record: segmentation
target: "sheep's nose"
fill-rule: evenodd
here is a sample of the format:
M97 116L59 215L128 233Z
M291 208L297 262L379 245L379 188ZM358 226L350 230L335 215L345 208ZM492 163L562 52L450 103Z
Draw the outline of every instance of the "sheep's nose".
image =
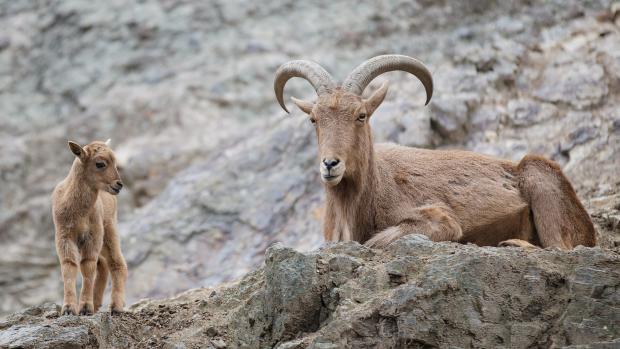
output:
M120 190L123 186L123 185L122 181L118 180L117 182L116 180L116 185Z
M339 164L340 160L336 159L329 159L325 158L327 159L323 159L323 163L327 170L329 170Z

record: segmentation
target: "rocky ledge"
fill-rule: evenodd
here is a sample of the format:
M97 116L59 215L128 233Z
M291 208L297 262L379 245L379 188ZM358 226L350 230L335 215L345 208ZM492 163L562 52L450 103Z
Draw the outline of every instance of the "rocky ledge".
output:
M397 241L383 251L369 249L356 243L331 244L313 252L302 253L279 244L272 245L266 252L265 265L237 282L215 288L195 289L166 300L144 300L132 305L126 313L116 317L102 312L90 317L59 316L59 305L47 304L15 313L0 323L0 348L303 348L430 348L434 347L489 348L613 348L620 347L620 249L580 248L567 252L549 249L486 248L452 243L434 243L419 235L411 235Z

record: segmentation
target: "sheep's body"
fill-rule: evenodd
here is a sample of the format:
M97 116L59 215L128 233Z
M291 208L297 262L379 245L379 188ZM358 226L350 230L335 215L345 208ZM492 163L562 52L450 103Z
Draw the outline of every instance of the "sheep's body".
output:
M367 99L360 98L364 88L377 76L388 71L403 70L417 76L426 88L428 104L432 95L433 85L431 74L422 63L410 57L395 55L374 57L358 66L340 86L336 85L329 74L316 63L305 61L292 61L281 66L276 74L274 89L280 105L286 110L283 100L284 84L292 77L305 77L316 89L319 99L313 103L292 98L296 105L309 116L316 129L319 152L319 168L326 191L324 234L327 241L357 241L372 246L381 247L406 234L421 233L436 241L472 242L480 245L537 246L569 249L579 245L592 246L596 245L596 235L592 222L568 180L555 162L529 154L518 163L464 151L447 151L418 149L389 144L373 145L372 134L368 120L384 99L388 86L386 82Z
M109 273L112 278L112 301L110 306L113 313L122 311L124 304L124 285L127 275L127 267L120 249L119 237L116 230L117 218L117 199L106 190L117 194L122 184L119 180L112 151L104 143L94 142L82 149L83 154L78 154L67 177L57 185L52 194L52 204L53 218L56 232L55 237L57 253L59 257L64 285L64 297L63 314L78 314L76 287L77 270L80 270L83 278L80 299L79 314L90 315L101 307ZM95 168L95 161L100 162L105 161L108 168L100 169Z
M348 185L351 192L346 194L327 188L328 209L326 213L325 234L327 240L347 240L347 231L351 232L350 239L374 246L384 246L403 235L411 233L421 233L436 241L448 240L494 246L499 244L527 246L531 244L564 248L571 248L577 245L593 246L596 240L595 233L588 216L571 189L557 190L562 184L570 186L555 164L542 158L531 156L526 157L521 163L532 165L539 173L536 180L551 182L548 189L556 194L546 204L547 217L538 217L543 219L560 220L546 235L539 239L526 186L529 184L526 169L513 162L466 151L448 151L419 149L390 144L375 144L375 166L370 163L369 172L376 171L375 182L369 183L366 195L351 201L354 192L362 193L351 180L338 185ZM582 234L574 227L561 225L562 217L553 217L553 212L572 214L574 219L582 219L578 227L588 234ZM357 218L366 215L372 219L361 223ZM570 203L565 207L553 207L554 203ZM361 207L356 209L350 206L352 202L358 202ZM363 211L363 215L348 214L356 211Z

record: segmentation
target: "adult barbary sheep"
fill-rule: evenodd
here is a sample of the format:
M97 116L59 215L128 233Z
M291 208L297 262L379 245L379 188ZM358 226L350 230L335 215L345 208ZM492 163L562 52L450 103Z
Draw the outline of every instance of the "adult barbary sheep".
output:
M573 188L556 163L536 155L527 155L518 163L469 152L416 149L392 144L373 144L369 118L382 102L389 88L386 82L366 100L361 97L363 91L374 78L383 73L400 70L415 75L425 87L428 105L433 91L432 75L423 64L414 58L398 55L385 55L373 58L361 64L349 75L341 86L337 86L330 75L318 64L303 60L287 62L278 69L274 84L277 100L287 113L283 98L284 86L291 77L300 77L309 81L318 93L318 100L314 103L293 98L294 103L309 116L316 129L319 150L320 174L326 190L326 206L323 227L325 239L333 241L357 241L373 247L381 247L406 234L421 233L436 241L472 242L479 245L536 246L570 249L578 245L592 246L596 244L595 230L589 216L577 197Z
M84 147L69 141L69 147L76 158L67 177L56 186L52 195L53 218L56 232L55 238L57 251L61 266L64 289L63 315L77 314L76 281L78 266L83 277L79 311L80 315L89 315L98 310L101 305L109 273L112 280L111 302L110 307L112 314L122 312L124 305L124 294L127 271L126 263L121 252L119 238L116 230L117 216L117 203L115 195L119 193L123 185L117 169L114 154L110 148L108 142L94 142Z

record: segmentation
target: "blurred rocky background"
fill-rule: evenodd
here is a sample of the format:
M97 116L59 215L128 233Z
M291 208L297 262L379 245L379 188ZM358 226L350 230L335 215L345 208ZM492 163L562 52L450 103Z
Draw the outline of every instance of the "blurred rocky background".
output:
M275 241L305 252L321 245L322 188L317 175L315 138L312 126L298 110L287 116L276 104L272 88L273 74L279 65L291 59L311 59L319 62L338 79L343 79L360 62L378 54L399 53L421 58L434 74L436 89L430 107L423 107L423 90L414 77L395 72L381 76L392 83L387 99L372 119L376 140L430 148L463 148L517 160L530 151L559 161L596 223L602 248L593 258L611 258L620 240L620 6L604 0L438 1L344 1L148 0L142 1L0 0L0 280L0 315L47 301L61 302L62 288L54 246L50 202L51 190L67 174L73 157L65 143L69 139L82 143L112 138L127 189L121 193L119 218L124 252L129 264L128 304L145 297L165 297L193 287L210 286L236 279L263 263L265 249ZM313 90L302 80L288 84L287 95L313 99ZM380 78L366 92L379 86Z

